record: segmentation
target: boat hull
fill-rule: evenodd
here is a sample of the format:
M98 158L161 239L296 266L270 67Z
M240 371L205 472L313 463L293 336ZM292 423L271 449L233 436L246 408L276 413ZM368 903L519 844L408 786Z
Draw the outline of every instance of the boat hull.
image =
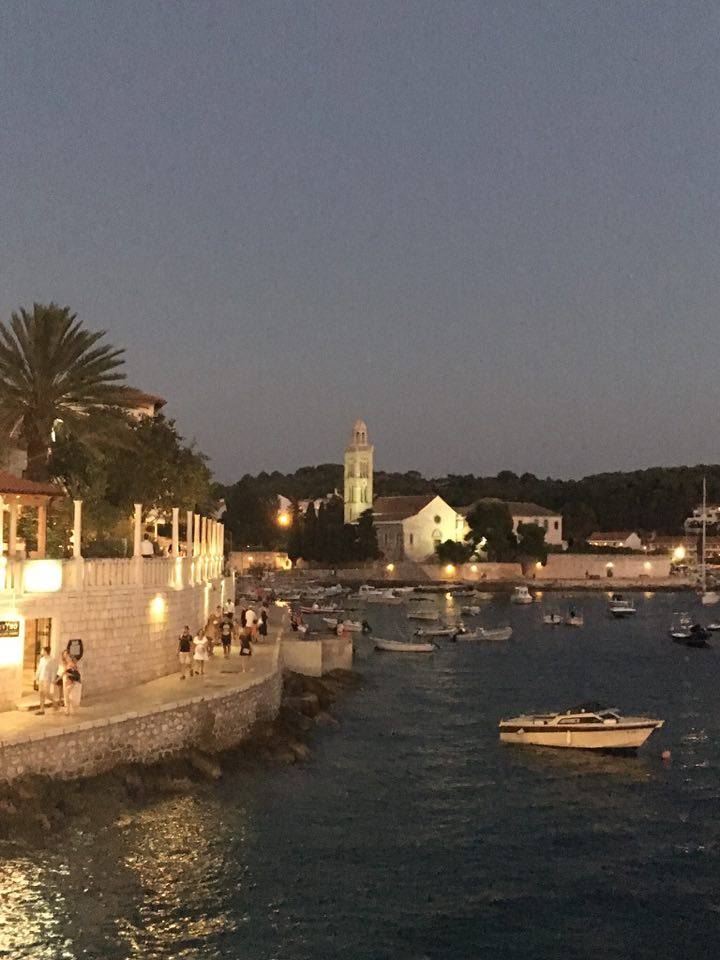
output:
M402 653L430 653L437 649L434 643L408 643L399 641L385 640L378 639L375 643L375 648L377 651Z
M565 727L524 728L508 725L500 727L500 738L502 742L553 748L610 751L635 751L643 744L661 723L654 720L645 724L619 726L597 729L569 729Z

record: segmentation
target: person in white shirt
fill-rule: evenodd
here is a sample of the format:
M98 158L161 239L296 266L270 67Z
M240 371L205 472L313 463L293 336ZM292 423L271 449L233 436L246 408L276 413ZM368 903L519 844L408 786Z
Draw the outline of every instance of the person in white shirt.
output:
M145 535L141 543L141 555L145 558L150 558L154 557L155 553L153 543L148 534Z
M246 625L246 631L248 636L253 642L256 640L257 632L257 616L252 607L249 607L246 612L246 617L245 621Z
M40 708L37 715L45 715L45 701L49 699L54 710L58 709L56 678L57 672L57 663L51 656L50 647L46 646L42 648L42 653L37 666L35 678L40 699Z
M223 612L225 616L232 620L234 615L235 602L231 599L227 599L224 604L223 608Z
M208 639L203 629L201 629L194 639L194 652L193 657L196 671L200 676L204 676L205 663L209 660L208 645Z

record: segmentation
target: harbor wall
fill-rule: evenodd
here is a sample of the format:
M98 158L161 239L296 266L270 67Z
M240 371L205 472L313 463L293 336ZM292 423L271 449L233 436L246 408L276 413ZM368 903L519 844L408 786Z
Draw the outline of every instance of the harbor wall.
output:
M320 677L336 669L351 669L353 654L352 638L328 637L330 638L302 640L284 637L281 641L280 656L284 668L306 676Z
M282 672L277 668L253 685L227 692L207 693L181 703L169 702L145 712L133 712L108 719L88 720L69 729L47 729L12 742L0 743L0 781L10 782L24 776L43 775L64 779L92 776L127 762L152 763L189 748L213 751L234 747L245 738L256 721L274 719L279 709L282 690Z

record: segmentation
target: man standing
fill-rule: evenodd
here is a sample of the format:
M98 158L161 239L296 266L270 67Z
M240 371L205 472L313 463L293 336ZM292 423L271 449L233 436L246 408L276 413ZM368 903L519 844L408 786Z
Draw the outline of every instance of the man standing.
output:
M57 690L55 682L57 673L57 663L51 658L50 646L44 646L36 670L36 682L40 700L40 708L37 715L45 715L45 700L49 699L54 711L58 709Z
M228 598L224 604L223 612L225 617L232 621L234 617L234 612L235 604L232 599Z
M230 657L231 649L233 628L232 621L226 617L223 619L220 630L221 639L224 657L226 658Z
M179 645L178 649L182 680L186 679L186 670L192 677L193 673L191 663L191 657L193 641L193 636L190 632L187 624L179 638Z

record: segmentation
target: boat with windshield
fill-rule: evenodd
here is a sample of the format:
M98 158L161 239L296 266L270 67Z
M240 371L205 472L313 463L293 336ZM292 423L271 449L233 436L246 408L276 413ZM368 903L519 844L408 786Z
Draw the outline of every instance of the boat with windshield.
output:
M505 720L499 722L500 741L505 742L568 749L590 749L608 751L633 751L640 747L656 729L662 726L664 721L644 716L623 716L616 708L604 707L596 702L588 702L559 713L525 714Z

